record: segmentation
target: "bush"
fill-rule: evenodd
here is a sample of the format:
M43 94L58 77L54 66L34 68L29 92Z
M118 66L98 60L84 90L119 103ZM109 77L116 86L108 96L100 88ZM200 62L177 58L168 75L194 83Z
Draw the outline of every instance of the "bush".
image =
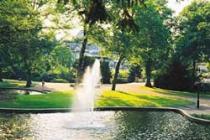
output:
M42 79L47 82L53 81L56 77L56 75L54 74L49 74L45 73L45 75L44 73L41 79L40 77L40 82Z
M117 79L117 83L128 83L128 70L119 70L119 74Z
M69 82L75 82L76 76L76 70L74 69L72 69L66 72L61 72L58 76L57 74L57 79L63 79Z
M63 83L68 83L68 81L64 79L54 79L50 82Z
M101 61L101 67L99 68L101 68L102 82L102 83L109 84L110 84L111 75L111 71L109 66L109 62L105 61Z
M117 83L128 83L128 82L127 78L118 78L117 81Z
M141 69L140 65L132 65L130 69L129 70L128 82L133 82L137 79L135 78L141 78Z
M119 77L118 75L119 79L121 78L125 79L123 78L127 79L129 74L128 70L119 70Z
M210 83L201 83L201 86L199 90L205 92L209 92L210 90Z
M176 60L173 60L168 66L168 67L165 72L163 72L159 74L155 77L154 84L155 87L168 89L175 90L192 90L193 86L193 80L191 75L192 75L190 71L189 71L185 65L181 64L181 62Z

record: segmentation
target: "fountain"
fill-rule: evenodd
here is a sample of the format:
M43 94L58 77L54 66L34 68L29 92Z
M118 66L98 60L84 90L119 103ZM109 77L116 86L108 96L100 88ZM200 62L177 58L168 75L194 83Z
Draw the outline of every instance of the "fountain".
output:
M81 85L80 83L76 89L76 91L77 91L74 98L72 110L73 114L71 120L72 120L71 124L71 128L92 128L103 127L103 125L101 124L96 124L93 117L91 116L94 116L94 106L96 98L99 92L99 90L98 88L100 84L101 75L100 72L100 61L96 59L92 67L88 66L85 71Z
M85 71L85 73L83 77L82 83L76 88L76 92L77 91L74 99L73 106L72 108L74 112L79 111L93 111L94 107L94 103L96 96L96 95L98 92L97 87L99 87L101 77L100 72L100 61L96 59L92 67L88 66Z

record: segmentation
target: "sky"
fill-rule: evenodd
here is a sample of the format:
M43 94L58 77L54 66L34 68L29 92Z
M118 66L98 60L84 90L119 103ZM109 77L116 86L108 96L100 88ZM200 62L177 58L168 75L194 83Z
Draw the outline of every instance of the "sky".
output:
M168 0L168 7L171 8L174 12L175 17L177 15L182 11L185 6L189 5L192 1L193 0L184 0L180 2L178 2L175 0Z

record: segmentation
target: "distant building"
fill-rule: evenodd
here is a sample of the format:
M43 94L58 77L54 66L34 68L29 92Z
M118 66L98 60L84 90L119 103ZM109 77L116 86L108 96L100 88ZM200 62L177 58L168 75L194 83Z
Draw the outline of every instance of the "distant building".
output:
M100 51L99 47L95 46L97 45L92 44L88 44L86 47L85 54L85 56L95 57L99 57L100 55ZM76 59L80 58L79 57L80 52L82 44L80 43L68 43L70 48L75 56Z
M85 56L100 58L101 58L100 53L101 50L100 49L97 45L91 44L87 44L85 52ZM80 58L79 57L80 52L82 44L83 43L70 42L65 43L68 44L68 45L73 53L76 59ZM117 60L110 59L110 58L105 57L102 59L107 59L105 60L110 62L109 63L110 68L114 69L116 67L117 61ZM128 65L125 64L127 63L123 63L122 65L121 63L120 69L128 69Z

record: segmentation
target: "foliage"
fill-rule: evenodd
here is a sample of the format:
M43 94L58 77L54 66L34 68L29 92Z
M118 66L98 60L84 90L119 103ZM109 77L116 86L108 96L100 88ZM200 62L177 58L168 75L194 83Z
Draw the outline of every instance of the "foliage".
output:
M210 61L207 65L208 70L210 71Z
M117 83L127 83L128 81L128 77L129 73L128 70L120 69L119 71L118 80L117 78Z
M57 45L52 51L50 55L51 55L53 66L56 67L62 66L63 67L69 68L73 65L74 61L74 58L72 53L69 47L67 46L65 46L61 44L59 45Z
M151 86L150 80L151 78L151 72L154 68L159 67L162 65L167 58L169 54L170 48L169 42L170 40L170 31L166 24L165 24L168 19L171 15L169 14L171 14L170 10L166 8L166 2L162 1L162 2L158 1L154 2L155 1L147 1L146 3L145 1L146 7L141 7L139 6L134 8L136 14L135 17L136 24L141 27L141 29L136 35L136 43L135 45L137 46L135 50L136 54L136 57L142 59L143 63L144 63L147 80L146 83L147 86Z
M100 66L102 78L102 83L106 84L110 84L111 77L112 77L110 68L109 63L110 62L103 60L105 61L101 61L101 65Z
M191 74L189 70L188 68L187 70L187 66L183 65L178 59L173 59L168 65L165 71L160 71L162 72L158 75L156 75L156 77L154 81L154 86L160 88L176 90L192 90L193 86L193 82Z
M135 82L136 78L141 78L141 70L142 72L141 67L139 64L135 65L134 64L132 65L131 66L129 70L128 82Z
M6 1L0 1L0 10L2 11L0 15L0 34L2 37L0 40L1 47L0 50L5 52L6 49L6 54L9 54L9 57L3 58L4 60L8 59L6 63L10 62L10 66L13 70L17 69L21 69L24 73L27 82L26 86L31 86L31 80L33 71L34 72L40 68L40 60L43 55L48 55L53 46L53 40L48 36L44 36L40 34L41 28L41 22L39 18L39 14L30 2L25 0L15 1L10 0Z
M209 45L210 41L210 29L209 31L210 24L210 20L209 18L210 14L209 10L210 6L210 2L203 0L195 1L197 0L195 0L188 6L182 11L178 18L178 26L177 35L178 33L177 42L177 50L182 52L181 53L181 54L185 60L197 61L198 62L204 60L209 60L210 56L209 57L210 51Z
M67 83L70 82L64 79L54 79L50 82L61 83Z

